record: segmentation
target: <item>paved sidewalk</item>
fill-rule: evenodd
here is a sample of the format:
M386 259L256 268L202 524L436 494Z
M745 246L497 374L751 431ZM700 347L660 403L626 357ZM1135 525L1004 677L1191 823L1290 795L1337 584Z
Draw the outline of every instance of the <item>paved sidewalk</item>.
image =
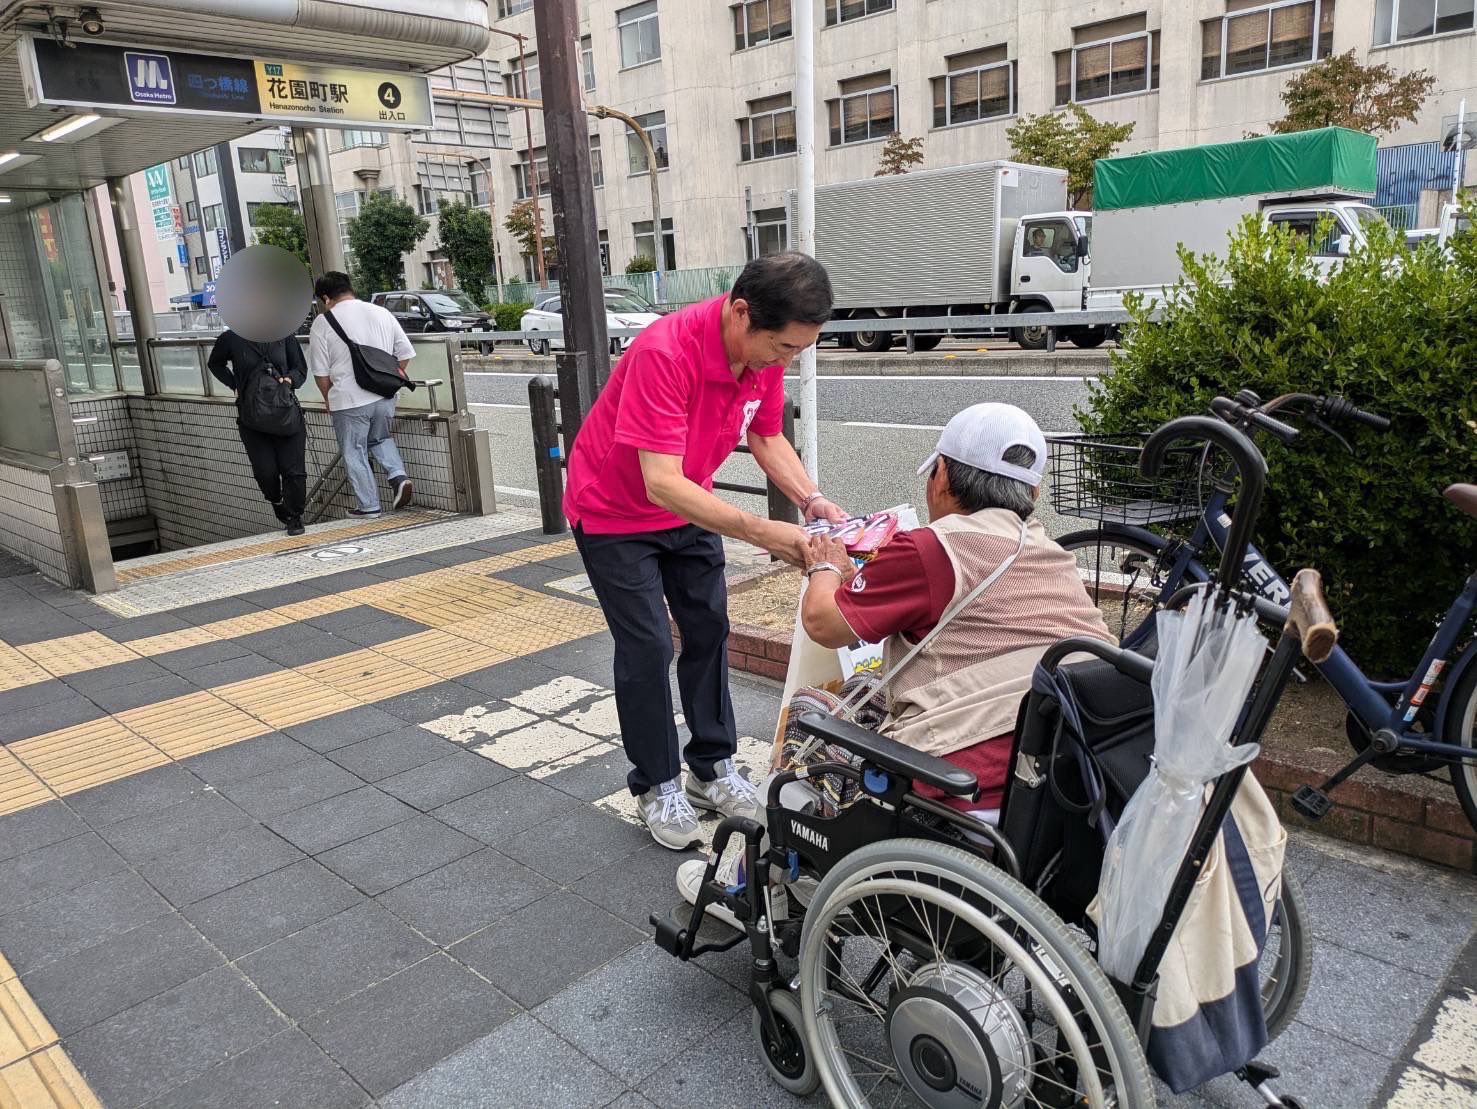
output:
M349 541L325 531L292 544L136 576L120 599L148 596L140 616L59 589L0 559L0 947L0 1104L130 1107L380 1106L789 1106L797 1103L764 1079L751 1038L741 952L683 966L650 943L647 915L673 905L676 858L634 824L609 688L612 650L598 611L582 594L573 546L526 530L526 517L479 522L492 536L467 543L462 521L422 521ZM1287 1068L1286 1088L1317 1107L1476 1105L1477 882L1309 837L1295 840L1290 863L1308 890L1317 940L1313 986L1299 1022L1265 1056ZM775 688L736 676L733 695L741 735L765 737L778 707ZM1171 1105L1256 1105L1235 1083L1221 1082ZM165 608L171 581L182 597L206 574L211 599ZM311 555L334 546L363 546L347 571ZM760 761L768 745L746 737L740 760Z

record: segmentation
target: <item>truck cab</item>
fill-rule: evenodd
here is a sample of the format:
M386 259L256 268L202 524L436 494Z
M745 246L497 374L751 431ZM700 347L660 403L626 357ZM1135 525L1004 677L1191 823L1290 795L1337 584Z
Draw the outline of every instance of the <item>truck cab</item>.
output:
M1325 273L1337 268L1353 249L1367 240L1365 229L1372 224L1386 224L1378 210L1366 203L1356 201L1336 200L1279 203L1266 206L1261 214L1272 225L1287 229L1311 242L1316 263ZM1326 220L1328 226L1320 235L1320 227Z
M1092 213L1076 211L1057 211L1024 216L1017 221L1012 249L1010 291L1012 312L1067 312L1081 310L1085 291L1089 284ZM1099 345L1106 337L1101 328L1076 328L1062 333L1076 345L1086 347ZM1026 349L1041 349L1046 343L1045 328L1017 328L1015 339Z

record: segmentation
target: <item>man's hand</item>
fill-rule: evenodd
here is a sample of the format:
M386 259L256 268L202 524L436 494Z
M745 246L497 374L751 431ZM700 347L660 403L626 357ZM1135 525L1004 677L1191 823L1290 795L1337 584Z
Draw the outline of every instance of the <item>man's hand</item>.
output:
M759 520L746 538L772 555L793 566L804 567L806 563L808 536L802 528L796 525L777 521Z
M855 576L856 570L843 542L834 537L821 535L810 536L806 554L806 568L828 562L840 572L842 583L848 582Z
M807 522L813 522L819 520L825 520L832 523L839 523L845 521L848 517L844 510L828 499L823 497L818 497L806 506L804 514Z

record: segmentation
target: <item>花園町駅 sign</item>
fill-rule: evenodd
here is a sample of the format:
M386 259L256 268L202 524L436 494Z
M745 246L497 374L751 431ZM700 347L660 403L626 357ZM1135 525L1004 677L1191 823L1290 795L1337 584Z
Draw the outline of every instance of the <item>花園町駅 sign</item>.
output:
M398 130L427 130L435 122L428 78L416 74L263 58L203 54L79 42L63 47L48 38L26 37L21 48L27 104L115 110L121 114L166 112L182 116L248 117L307 125Z

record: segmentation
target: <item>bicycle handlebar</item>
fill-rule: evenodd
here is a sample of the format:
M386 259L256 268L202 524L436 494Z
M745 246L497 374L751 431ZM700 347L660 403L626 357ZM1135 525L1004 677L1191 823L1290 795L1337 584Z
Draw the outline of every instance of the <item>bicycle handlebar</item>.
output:
M1247 422L1277 438L1285 444L1293 442L1300 434L1297 429L1264 413L1257 407L1222 397L1215 397L1211 403L1211 409L1218 416L1233 426L1240 423Z
M1328 608L1322 590L1322 580L1318 570L1305 568L1297 573L1291 585L1291 599L1284 627L1284 634L1295 635L1299 640L1303 655L1316 665L1326 662L1338 639L1338 629Z
M1211 403L1211 408L1219 417L1237 426L1251 425L1274 435L1285 443L1290 443L1297 432L1287 424L1271 418L1271 414L1285 407L1302 404L1309 406L1314 416L1329 423L1349 421L1361 423L1377 431L1387 430L1391 425L1389 418L1362 409L1342 397L1297 393L1284 394L1264 403L1250 390L1241 390L1233 400L1218 396Z
M1317 414L1328 420L1333 421L1346 419L1362 423L1376 430L1385 431L1392 425L1388 418L1361 409L1341 397L1319 397L1316 407Z
M1139 471L1146 477L1156 477L1161 469L1166 451L1172 442L1182 439L1208 440L1230 455L1240 476L1241 490L1223 554L1222 566L1241 568L1259 512L1267 475L1265 459L1245 433L1221 420L1205 416L1187 416L1170 421L1153 432L1143 445Z

